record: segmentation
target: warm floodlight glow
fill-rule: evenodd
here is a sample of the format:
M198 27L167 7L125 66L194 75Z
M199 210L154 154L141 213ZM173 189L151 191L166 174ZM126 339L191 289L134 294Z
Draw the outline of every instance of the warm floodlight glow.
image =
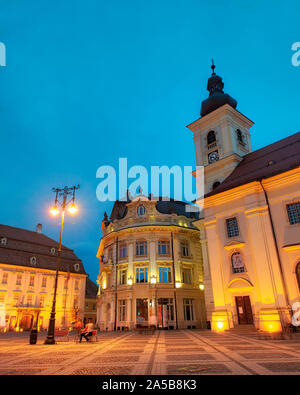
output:
M224 326L224 323L222 322L217 322L217 328L220 330L222 330Z
M199 286L200 290L204 290L204 284L200 284Z
M180 283L182 282L176 281L176 282L175 286L176 284L176 288L180 288L182 284Z
M75 205L75 203L72 203L68 209L68 210L71 214L75 214L78 210L78 209Z
M59 211L56 205L55 205L50 209L50 213L54 216L56 216L59 212Z
M150 282L152 283L150 284L156 284L156 276L151 276Z

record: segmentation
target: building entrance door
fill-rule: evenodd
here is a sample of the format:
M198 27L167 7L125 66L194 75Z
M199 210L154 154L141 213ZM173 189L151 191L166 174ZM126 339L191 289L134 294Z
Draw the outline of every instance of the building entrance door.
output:
M146 298L142 299L136 299L136 323L139 324L144 325L148 323L148 299Z
M238 320L240 325L247 324L253 324L253 317L250 299L249 296L237 296L239 297L235 297L237 310Z

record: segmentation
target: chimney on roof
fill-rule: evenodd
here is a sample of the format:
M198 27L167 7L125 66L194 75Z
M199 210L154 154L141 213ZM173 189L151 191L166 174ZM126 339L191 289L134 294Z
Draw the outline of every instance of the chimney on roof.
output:
M41 234L42 232L42 224L37 224L36 228L36 232Z

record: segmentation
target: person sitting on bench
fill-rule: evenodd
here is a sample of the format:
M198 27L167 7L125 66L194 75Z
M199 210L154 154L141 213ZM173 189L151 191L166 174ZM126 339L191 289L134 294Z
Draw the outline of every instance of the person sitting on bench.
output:
M92 335L94 328L94 326L92 322L92 319L90 319L89 318L88 323L84 329L82 331L80 335L80 342L82 342L82 340L83 336L86 340L86 341L90 341L90 339L89 339Z

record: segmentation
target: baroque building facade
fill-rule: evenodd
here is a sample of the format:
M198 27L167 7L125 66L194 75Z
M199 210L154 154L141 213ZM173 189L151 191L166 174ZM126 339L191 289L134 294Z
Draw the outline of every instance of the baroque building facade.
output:
M99 259L99 275L97 281L99 285L97 311L97 324L100 329L105 331L118 330L129 330L139 325L150 325L160 328L206 328L206 317L203 284L204 277L201 250L199 243L199 230L192 224L196 219L194 213L186 213L184 202L153 200L141 194L130 200L115 202L110 219L105 215L102 225L103 235L101 239L97 255Z
M47 329L52 305L57 261L57 255L58 243L42 233L41 225L39 224L36 232L4 225L0 225L0 330L5 331L18 331L29 330L33 327L37 327L38 331ZM82 262L69 247L62 246L61 259L58 281L56 309L56 328L68 327L80 317L83 321L86 275Z
M200 233L205 272L204 281L208 318L212 323L212 329L217 330L229 329L240 325L249 324L262 331L277 332L284 330L291 322L293 304L300 301L300 132L287 138L253 152L251 144L250 128L254 123L236 109L237 101L224 92L222 78L215 74L213 65L213 72L206 85L210 96L202 102L201 117L187 127L193 132L197 166L204 166L205 184L205 196L197 202L202 206L204 201L204 216L197 223Z

